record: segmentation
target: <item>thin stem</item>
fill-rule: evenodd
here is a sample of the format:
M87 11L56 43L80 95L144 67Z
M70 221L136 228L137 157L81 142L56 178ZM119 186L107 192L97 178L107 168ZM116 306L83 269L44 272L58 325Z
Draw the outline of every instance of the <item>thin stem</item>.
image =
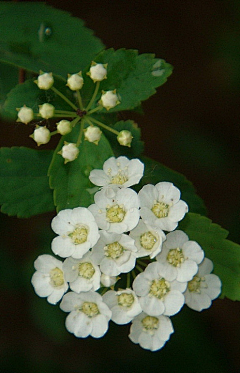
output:
M99 111L103 109L103 107L102 106L99 106L95 107L95 108L88 112L88 116L89 115L97 111Z
M53 86L50 88L58 95L66 102L75 110L79 109L76 107L78 106L76 106L64 95L57 89Z
M72 116L76 116L77 115L76 112L73 112L65 110L55 110L54 112L58 114L63 114L61 115L68 114Z
M146 267L148 266L148 264L140 260L137 260L137 264L138 263L143 266Z
M50 135L51 137L55 135L55 134L59 134L59 132L57 130L50 133Z
M82 120L80 128L80 130L78 138L76 145L78 147L79 147L80 143L81 145L83 132L84 125L84 121Z
M130 288L130 272L128 272L127 275L127 279L126 288Z
M136 278L136 275L135 270L132 270L131 273L134 279Z
M139 272L143 272L142 268L138 265L136 265L135 268L137 268Z
M87 106L86 111L90 109L97 95L99 88L100 84L99 80L96 84L94 92L92 97L88 105Z
M91 121L97 124L107 130L117 135L119 134L119 132L106 125L92 117L91 116Z
M80 121L81 118L80 117L76 117L71 123L72 128L74 128L76 124Z
M76 92L79 105L80 109L83 110L84 108L82 101L82 98L79 90L76 91Z

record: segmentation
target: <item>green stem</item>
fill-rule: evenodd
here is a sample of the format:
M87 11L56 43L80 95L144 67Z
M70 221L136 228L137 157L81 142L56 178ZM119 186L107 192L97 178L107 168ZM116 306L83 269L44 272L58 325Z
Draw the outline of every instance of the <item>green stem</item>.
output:
M59 133L57 130L50 133L51 138L53 135L54 137L54 135Z
M134 279L136 278L136 275L135 270L132 270L131 273Z
M96 124L97 124L103 128L117 135L119 134L119 132L106 125L92 117L91 116L91 121L95 123Z
M88 111L91 107L97 95L99 88L100 84L99 80L96 84L94 92L92 97L88 105L87 106L86 111Z
M131 278L130 273L131 272L127 273L127 279L126 288L130 288L130 276Z
M82 101L82 98L79 90L76 91L76 92L79 105L80 109L83 110L84 108Z
M142 268L138 265L136 265L135 268L137 268L139 272L143 272Z
M76 116L77 115L76 112L73 112L65 110L55 110L54 112L58 114L63 114L61 115L68 114L72 116Z
M71 123L72 128L76 126L75 125L79 122L81 118L80 117L76 117Z
M66 102L75 110L79 109L76 107L78 106L76 106L64 95L58 90L53 86L50 88L58 95Z
M78 148L81 143L82 141L83 130L84 126L84 122L82 119L81 123L79 135L77 141L76 145Z
M89 115L97 111L99 111L103 109L103 107L102 106L98 106L96 107L87 113Z
M140 260L137 260L137 264L138 263L143 266L146 267L148 266L148 264Z

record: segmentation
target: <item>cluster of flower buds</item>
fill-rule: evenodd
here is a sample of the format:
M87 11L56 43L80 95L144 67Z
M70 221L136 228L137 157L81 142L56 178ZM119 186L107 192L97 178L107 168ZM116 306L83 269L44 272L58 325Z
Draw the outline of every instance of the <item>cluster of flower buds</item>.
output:
M57 90L54 86L54 79L52 73L41 72L35 82L40 90L51 90L68 104L74 111L58 110L50 103L44 103L39 106L39 112L34 114L33 110L25 105L18 109L18 117L17 121L28 124L39 117L47 121L52 118L72 118L71 120L63 119L56 123L57 131L50 132L47 124L43 126L36 125L36 128L30 137L39 145L46 144L50 141L52 135L57 133L64 136L71 132L73 127L79 122L81 123L80 128L80 133L83 133L86 140L97 145L101 138L102 131L100 130L99 126L116 134L119 144L130 147L133 138L131 132L127 130L123 130L119 132L95 119L91 114L100 111L104 108L108 111L121 103L115 88L115 90L102 91L100 99L96 104L96 99L99 89L100 82L107 78L107 64L92 62L88 75L96 85L93 95L85 108L83 105L80 91L85 83L81 71L74 74L68 74L67 83L67 87L76 93L77 105L71 101L62 93ZM81 142L80 137L77 144L65 145L59 153L63 156L65 163L75 160L79 152L78 148ZM93 107L94 103L97 106ZM68 150L66 152L66 146Z
M197 242L191 241L183 231L177 230L178 222L183 219L188 210L187 204L181 200L179 189L169 182L160 182L155 185L147 184L137 193L130 187L138 183L143 176L144 164L138 159L130 160L123 156L118 158L111 157L103 165L103 170L93 169L89 176L91 182L101 189L94 195L94 203L87 208L81 207L63 210L52 220L52 229L57 235L52 242L52 252L65 260L63 261L50 255L40 255L35 262L36 271L33 275L32 282L36 293L41 297L47 297L48 302L55 304L61 300L60 308L69 314L66 319L66 329L77 337L84 338L90 335L95 338L101 338L107 331L110 320L119 325L131 323L129 338L134 343L139 344L142 348L154 351L161 349L174 331L171 317L180 311L184 304L197 311L208 308L221 291L221 283L218 277L211 273L213 269L212 261L204 257L204 252Z

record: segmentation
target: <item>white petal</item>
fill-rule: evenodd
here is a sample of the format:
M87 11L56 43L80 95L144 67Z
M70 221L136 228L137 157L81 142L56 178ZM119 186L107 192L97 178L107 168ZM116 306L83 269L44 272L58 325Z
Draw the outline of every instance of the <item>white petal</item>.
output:
M95 338L99 338L101 337L107 332L108 328L108 321L105 316L100 314L93 318L92 319L92 327L91 336Z
M164 302L165 308L164 315L171 316L176 314L181 309L184 304L184 299L185 301L183 294L177 291L173 290L174 291L170 291L165 297Z

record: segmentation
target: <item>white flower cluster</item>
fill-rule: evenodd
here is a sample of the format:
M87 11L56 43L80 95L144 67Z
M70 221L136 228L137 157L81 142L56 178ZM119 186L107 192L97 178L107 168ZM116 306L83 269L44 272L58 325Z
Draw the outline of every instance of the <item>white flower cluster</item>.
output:
M106 333L110 319L120 325L132 322L129 337L132 342L138 344L143 348L153 351L161 349L174 331L170 317L179 312L185 303L191 308L198 311L209 307L212 301L220 294L221 283L218 277L211 273L213 268L212 262L204 256L204 252L195 241L191 241L183 231L175 229L188 211L188 205L180 199L180 191L170 182L160 182L154 186L145 184L138 194L129 187L138 184L143 175L144 165L139 159L130 160L123 156L116 158L112 157L105 162L102 170L92 170L89 177L92 183L101 188L94 196L94 203L87 208L79 207L60 211L52 222L52 229L58 236L52 240L52 252L65 260L63 262L49 255L39 256L35 263L36 271L31 280L37 294L47 298L48 302L55 304L62 298L60 308L69 314L66 319L66 329L77 337L85 338L90 335L96 338L102 337ZM120 278L125 281L125 288L117 286ZM69 287L71 291L66 293Z

